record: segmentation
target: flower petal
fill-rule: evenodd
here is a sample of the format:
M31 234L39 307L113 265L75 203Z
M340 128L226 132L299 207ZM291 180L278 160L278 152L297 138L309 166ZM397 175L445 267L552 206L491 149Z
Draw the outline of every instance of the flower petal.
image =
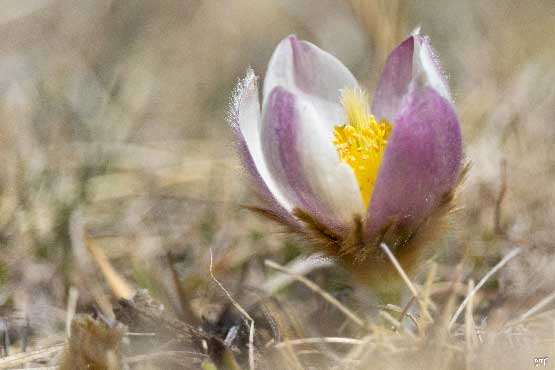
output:
M331 131L321 125L319 116L309 101L303 99L282 87L277 86L270 93L265 104L263 112L262 145L268 167L277 182L281 187L281 191L289 202L307 211L319 221L336 231L344 229L355 213L364 214L365 210L357 183L351 168L340 161L333 143L333 136Z
M413 226L423 218L428 216L445 194L453 189L461 169L462 155L462 140L458 119L451 103L430 86L411 92L405 99L404 105L394 126L382 160L367 217L367 234L371 237L392 223L409 227Z
M261 117L257 83L257 78L252 69L249 68L244 79L240 81L235 90L228 119L234 131L236 137L238 150L244 167L248 172L255 192L266 202L269 209L282 219L292 223L297 223L287 210L287 204L270 175L262 153L260 133L260 129Z
M277 86L282 86L293 94L303 96L310 101L320 114L329 118L327 122L338 124L343 116L343 110L340 103L341 97L341 90L347 88L354 88L359 85L351 73L338 59L309 42L298 40L295 35L291 35L280 42L273 54L269 64L264 84L264 98Z
M432 88L447 100L452 101L446 78L442 71L438 60L432 48L428 37L415 34L406 39L391 53L387 60L380 78L373 101L372 112L378 119L385 118L394 122L398 116L404 97L416 89L428 86Z
M439 59L431 45L430 38L426 36L415 35L415 54L413 68L414 69L413 78L415 80L416 84L415 88L427 86L432 88L441 96L452 103L453 101L449 87L447 77L442 68Z
M372 105L372 112L377 119L386 118L393 122L400 107L401 101L408 91L408 87L412 78L412 63L414 52L414 37L411 36L400 44L389 56L377 86Z

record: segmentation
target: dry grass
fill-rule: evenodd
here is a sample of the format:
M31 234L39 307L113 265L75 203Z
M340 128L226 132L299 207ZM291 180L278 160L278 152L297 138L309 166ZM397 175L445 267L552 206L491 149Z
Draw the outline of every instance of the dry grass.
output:
M555 50L555 7L552 0L476 2L446 1L216 1L123 2L110 0L8 1L0 17L0 179L0 323L9 335L0 338L8 352L0 361L0 369L75 368L75 361L92 361L100 368L161 369L449 369L532 368L535 358L549 357L548 366L555 360L555 231L555 160L552 152L555 139ZM431 38L449 75L463 129L466 155L473 164L462 192L459 211L434 260L424 264L418 277L409 281L403 308L377 301L371 292L355 283L345 271L325 260L305 259L308 252L302 241L282 233L280 228L238 207L254 201L239 169L224 116L234 83L250 64L261 76L274 46L286 34L297 33L337 55L371 91L389 50L419 24ZM98 338L98 333L124 335L115 348ZM66 328L82 328L65 348ZM136 300L117 302L139 290Z

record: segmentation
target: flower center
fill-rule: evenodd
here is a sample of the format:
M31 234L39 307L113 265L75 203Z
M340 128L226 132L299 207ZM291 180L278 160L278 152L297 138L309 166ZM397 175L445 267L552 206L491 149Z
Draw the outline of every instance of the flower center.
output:
M348 120L345 124L335 126L334 135L334 143L341 160L352 167L360 189L363 200L368 208L381 160L393 126L387 120L383 119L377 122L374 116L368 112L368 96L362 89L348 89L343 92L342 103Z

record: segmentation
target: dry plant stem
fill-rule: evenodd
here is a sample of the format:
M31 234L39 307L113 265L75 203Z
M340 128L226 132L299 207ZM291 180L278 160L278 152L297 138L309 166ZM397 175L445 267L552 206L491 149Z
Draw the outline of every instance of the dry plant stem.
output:
M78 289L73 286L69 289L67 308L66 313L66 335L69 339L71 335L71 323L75 315L77 303L79 295Z
M442 323L437 327L443 328L447 328L450 319L455 310L455 305L458 299L458 295L466 294L464 293L459 293L458 286L463 286L462 281L463 279L463 270L466 260L465 256L456 266L453 276L451 284L447 284L451 287L444 291L450 292L447 301L441 313L440 323ZM436 292L432 292L432 294L437 294L437 290ZM464 286L466 289L466 284ZM467 291L465 288L465 292Z
M178 273L175 267L175 259L173 255L169 252L166 257L167 257L167 261L171 274L174 285L177 293L178 299L179 310L183 319L191 320L195 320L196 316L192 312L188 303L188 295L181 281Z
M399 317L399 321L401 324L405 316L409 317L414 324L415 324L417 329L419 330L419 326L418 323L410 313L408 312L410 308L414 303L416 299L416 298L414 295L405 306L401 313Z
M324 259L322 254L318 254L307 258L299 258L289 263L285 268L293 274L301 275L305 275L315 270L333 265L332 261L328 259ZM264 291L271 295L289 285L289 284L296 279L290 274L276 274L265 281L262 288Z
M6 369L11 368L17 365L26 363L40 359L43 359L50 355L60 352L64 350L65 346L64 344L59 344L51 347L30 352L16 354L0 359L0 369Z
M353 312L342 304L336 299L317 285L308 279L301 275L296 274L290 271L284 267L270 260L265 260L265 265L269 267L277 270L284 273L288 274L303 284L316 293L320 295L327 301L333 305L341 311L348 318L356 324L361 327L367 329L368 327L364 320L360 318Z
M503 228L501 224L501 214L502 204L506 194L507 190L507 164L505 158L501 162L501 183L499 192L498 196L496 200L494 212L494 230L497 235L506 236L506 232Z
M391 311L394 312L399 313L399 318L398 320L400 324L405 316L411 320L417 329L419 329L419 324L415 317L409 312L407 312L414 302L414 296L407 304L404 308L402 308L393 304L381 305L376 305L377 308L381 308L380 312L384 311L387 312ZM396 329L398 329L399 325Z
M95 262L96 262L107 281L114 295L118 298L130 299L134 296L136 292L130 285L113 267L105 253L95 240L85 234L85 243Z
M470 298L466 306L465 313L465 339L468 353L470 353L472 349L474 342L474 338L475 328L473 316L472 314L473 310L473 298ZM474 281L471 279L468 284L468 296L471 293L474 287ZM467 354L467 360L469 357ZM466 367L469 368L469 366Z
M401 312L400 316L400 320L402 320L404 316L408 313L408 311L414 302L416 298L413 296L405 306Z
M418 302L420 307L424 306L415 286L414 286L398 261L393 254L389 248L385 243L381 243L380 247L388 257L413 295L413 296L403 311L400 320L401 320L410 306L410 305L415 298ZM427 311L423 312L426 314Z
M349 344L356 345L360 345L365 343L365 341L359 339L339 337L315 337L313 338L305 338L289 340L284 341L276 344L274 348L282 348L291 345L291 346L300 345L310 344L331 343Z
M86 242L85 229L86 222L81 209L77 209L71 213L69 225L69 233L71 245L75 260L76 279L79 281L77 285L83 289L89 291L102 313L108 317L113 317L112 306L109 297L105 294L104 290L100 285L92 283L90 276L96 276L96 269Z
M129 357L125 360L128 364L139 363L147 361L152 361L158 359L167 357L172 356L180 357L190 359L199 359L201 358L206 359L208 356L204 354L195 352L187 351L160 351L162 352L157 352L140 355Z
M508 254L487 273L479 282L476 286L466 297L458 308L455 313L452 317L448 325L448 330L450 330L458 318L462 311L468 303L468 302L485 283L485 282L514 257L515 257L522 251L522 247L517 247Z
M555 292L554 292L549 295L545 297L539 302L523 314L518 318L512 322L508 323L508 325L515 325L521 323L535 314L545 307L555 299Z
M213 273L213 255L211 247L209 250L210 255L210 259L209 272L211 277L214 281L222 290L226 295L233 305L245 318L249 323L249 370L255 370L254 355L254 321L250 315L237 303L231 295L221 283L216 278Z
M415 298L416 297L418 300L418 293L415 287L410 280L400 264L395 257L389 248L385 243L380 243L380 247L388 257L402 278L405 283L408 287Z
M380 309L379 314L382 317L387 321L393 326L393 330L395 330L400 327L401 324L399 320L395 319L389 312L381 310Z
M432 300L431 299L432 285L436 276L437 272L437 263L432 263L431 267L427 276L423 291L423 304L421 308L423 314L422 317L428 319L432 322L434 321L430 313L430 306L433 310L435 308Z

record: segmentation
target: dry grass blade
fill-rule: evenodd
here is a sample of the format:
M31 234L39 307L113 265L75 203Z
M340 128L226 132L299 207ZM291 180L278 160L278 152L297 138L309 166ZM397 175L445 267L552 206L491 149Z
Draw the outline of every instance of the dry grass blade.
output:
M434 309L435 307L434 303L431 298L432 294L432 285L436 276L437 270L437 264L433 263L430 269L425 282L422 295L423 296L423 300L421 308L423 314L421 318L429 319L430 323L434 321L430 313L430 309Z
M468 351L472 351L471 350L475 341L475 335L474 337L475 329L475 325L473 317L473 299L471 298L466 306L465 315L465 340ZM468 295L473 290L474 286L474 282L471 278L468 285Z
M503 159L500 166L501 168L501 182L498 196L495 203L494 214L494 228L495 232L499 235L505 235L505 231L503 228L501 220L502 205L506 195L507 191L507 160Z
M209 357L202 353L197 352L185 351L160 351L162 352L157 352L145 354L137 355L130 357L126 358L126 362L129 364L141 363L147 361L152 361L161 359L169 357L173 357L178 358L184 360L199 359L205 359Z
M0 359L0 369L6 369L11 368L17 365L27 363L41 359L44 359L56 353L60 352L64 350L64 344L59 344L46 348L24 353L20 353L16 354Z
M79 295L79 291L75 287L71 286L69 290L67 307L66 312L66 335L69 339L71 335L71 323L75 314Z
M281 348L289 346L303 345L308 344L333 343L359 345L367 343L363 340L351 338L337 337L315 337L313 338L305 338L289 340L284 341L276 344L274 348Z
M303 276L297 274L274 262L270 260L265 260L265 265L269 267L277 270L284 273L288 274L303 284L316 293L320 295L327 301L333 305L341 311L348 318L352 321L359 326L363 328L367 328L365 321L360 318L353 312L328 293L319 287L319 286Z
M394 318L390 313L386 311L380 310L379 313L380 316L390 323L393 327L395 329L399 328L401 325L400 321Z
M300 258L295 260L288 264L286 268L293 273L301 276L309 273L317 269L332 266L333 262L329 259L325 259L320 255L316 255L308 258ZM262 289L269 294L272 294L289 285L289 284L296 279L290 274L277 274L264 282Z
M394 266L413 295L421 304L420 298L415 286L412 283L402 267L389 248L385 243L380 243L380 247L388 257Z
M239 305L223 285L219 281L213 274L213 256L212 249L209 250L210 256L210 260L209 271L210 275L213 280L222 290L226 295L233 305L245 318L249 323L249 366L250 370L255 370L254 355L254 333L255 329L254 325L254 321L245 309Z
M135 294L135 290L130 285L113 267L105 253L95 240L87 236L86 235L85 240L86 245L94 260L96 262L107 281L112 291L117 298L131 299Z
M555 292L554 292L549 295L545 297L539 302L531 308L528 310L518 318L512 322L511 322L507 325L515 325L521 323L535 314L545 307L554 300L555 300Z
M465 298L452 317L448 325L448 330L450 330L469 301L476 293L486 282L490 278L507 263L516 256L522 251L522 247L517 247L508 254L491 269L479 282L474 288Z
M389 248L385 243L380 243L380 247L388 257L402 278L405 283L408 287L415 298L419 299L417 290L410 280L402 267Z
M419 326L417 321L414 317L409 311L416 299L417 298L413 296L405 306L401 312L399 316L399 322L401 323L406 315L413 323L418 330L419 330Z

